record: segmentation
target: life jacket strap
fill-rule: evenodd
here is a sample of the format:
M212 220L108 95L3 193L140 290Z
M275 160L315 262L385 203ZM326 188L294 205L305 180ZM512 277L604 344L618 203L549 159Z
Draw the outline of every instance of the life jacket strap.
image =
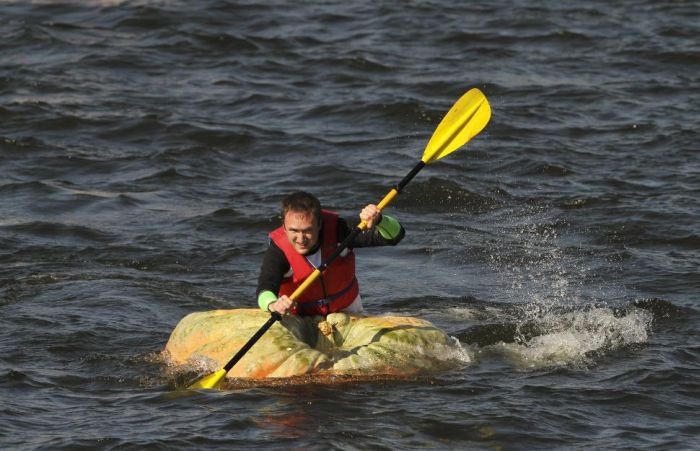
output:
M300 302L297 306L298 310L302 313L306 313L310 311L320 310L327 314L329 307L328 307L332 302L341 297L355 287L358 283L356 278L353 279L350 284L338 292L336 293L316 301L304 302Z

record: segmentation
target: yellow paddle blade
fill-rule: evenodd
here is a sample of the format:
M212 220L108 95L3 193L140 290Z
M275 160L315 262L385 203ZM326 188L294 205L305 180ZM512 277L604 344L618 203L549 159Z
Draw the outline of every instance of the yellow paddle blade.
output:
M222 368L216 372L197 381L189 386L188 385L188 389L212 389L219 388L221 381L226 377L227 371Z
M431 138L423 154L422 161L427 164L443 157L453 152L465 144L486 126L491 116L491 108L484 94L478 88L473 88L464 94L452 107L441 121Z

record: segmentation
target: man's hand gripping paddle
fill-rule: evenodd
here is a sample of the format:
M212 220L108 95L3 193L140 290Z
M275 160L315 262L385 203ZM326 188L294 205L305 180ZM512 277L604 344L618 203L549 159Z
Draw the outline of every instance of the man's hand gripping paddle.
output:
M484 94L478 89L474 88L465 93L452 107L441 121L427 145L420 162L376 205L381 212L402 190L424 166L448 155L461 147L483 130L489 121L491 114L490 106ZM279 313L273 312L270 318L232 358L223 368L191 384L187 389L211 389L218 388L226 375L233 367L274 323L282 318ZM334 253L327 258L289 297L293 301L307 289L342 251L346 249L356 236L366 228L367 223L362 220L340 244Z

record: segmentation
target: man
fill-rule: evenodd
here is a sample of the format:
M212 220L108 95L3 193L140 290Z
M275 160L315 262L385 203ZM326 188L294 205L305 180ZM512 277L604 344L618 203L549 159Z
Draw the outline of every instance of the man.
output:
M356 224L350 219L339 218L336 213L322 209L319 200L309 193L300 191L291 194L282 201L282 226L269 234L271 241L263 259L257 290L258 304L262 310L283 314L290 313L304 316L323 315L339 311L350 313L360 313L363 309L355 272L355 256L352 248L395 245L403 239L406 231L393 217L381 214L376 205L370 204L360 212L360 220L367 222L367 226L309 287L293 302L289 297L322 262L337 249L338 244L350 234Z

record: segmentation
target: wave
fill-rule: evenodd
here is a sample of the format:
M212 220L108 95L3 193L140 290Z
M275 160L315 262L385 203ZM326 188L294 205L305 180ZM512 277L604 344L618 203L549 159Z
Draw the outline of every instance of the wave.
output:
M34 137L25 136L17 137L0 136L0 155L6 152L8 157L14 155L14 152L24 152L35 151L43 148L47 145L42 140ZM3 120L2 108L0 106L0 120Z
M2 226L1 228L18 234L50 239L53 241L62 239L95 242L111 242L115 237L113 234L91 227L81 225L66 223L39 221L33 221L26 223L20 223Z
M11 196L17 195L38 196L47 196L61 191L55 187L43 182L37 181L27 181L25 182L13 182L0 185L0 194Z
M258 217L250 218L234 208L225 207L203 215L194 216L180 222L179 224L185 224L198 232L206 232L215 234L224 233L235 231L249 230L263 235L265 230L271 230L274 228L271 224L276 218L270 218Z
M661 299L640 299L622 306L590 305L578 307L561 307L540 309L539 304L504 305L470 301L467 306L453 307L449 309L457 317L480 322L453 334L463 343L480 348L486 353L500 356L518 368L527 370L566 366L584 366L595 365L601 358L636 345L642 345L647 342L656 322L682 315L684 310L669 302Z

